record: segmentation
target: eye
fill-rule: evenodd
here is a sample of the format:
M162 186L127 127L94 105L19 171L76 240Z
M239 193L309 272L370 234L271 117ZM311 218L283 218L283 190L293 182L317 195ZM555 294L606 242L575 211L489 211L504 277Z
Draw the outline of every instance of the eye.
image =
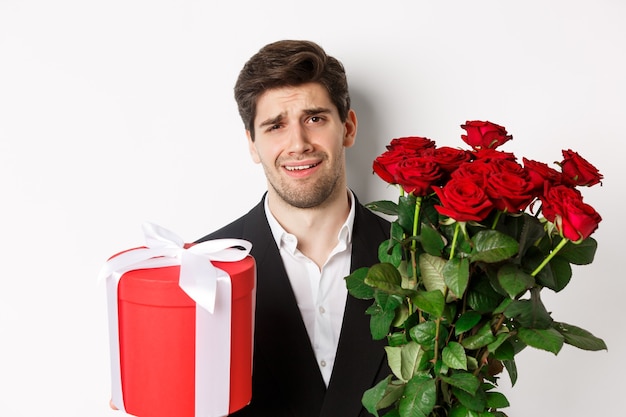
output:
M309 118L309 123L316 124L321 122L325 119L323 117L319 116L313 116Z

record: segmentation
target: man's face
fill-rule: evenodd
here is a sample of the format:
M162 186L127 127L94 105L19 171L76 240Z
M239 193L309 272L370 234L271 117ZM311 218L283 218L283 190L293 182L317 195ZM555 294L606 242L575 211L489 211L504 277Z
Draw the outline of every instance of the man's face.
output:
M341 123L336 107L331 101L324 87L314 82L294 87L287 87L269 90L259 97L254 121L255 137L254 143L248 133L249 150L254 161L262 164L271 192L290 205L299 208L309 208L321 206L331 198L345 192L346 185L344 148L352 146L356 133L356 114L351 110L346 121Z

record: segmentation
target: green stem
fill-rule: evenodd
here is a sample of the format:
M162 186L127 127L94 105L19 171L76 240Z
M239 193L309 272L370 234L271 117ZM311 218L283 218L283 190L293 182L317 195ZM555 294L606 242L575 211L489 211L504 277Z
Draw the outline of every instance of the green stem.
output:
M497 211L494 221L493 221L491 229L495 229L500 218L503 213L503 211Z
M502 215L503 215L509 212L508 211L505 207L504 210L498 210L492 224L492 229L495 229Z
M436 324L436 331L434 343L434 354L433 363L437 363L438 358L439 354L439 341L440 333L441 317L438 317L435 322Z
M436 363L438 359L439 355L439 348L440 342L439 344L441 322L442 318L438 317L435 321L436 325L436 332L434 344L434 356L433 363ZM444 289L444 299L446 299L448 294L448 289L447 285Z
M455 225L455 227L452 244L451 245L451 249L449 259L452 259L454 256L455 249L460 227L459 223L457 222Z
M535 277L549 262L558 252L561 249L569 242L569 239L563 238L555 248L531 274L531 276Z
M486 346L480 350L476 357L478 361L478 368L474 371L474 375L478 376L483 367L488 363L488 358L490 353L488 348ZM493 335L497 335L501 328L504 322L505 318L504 314L500 313L498 321L492 330Z
M420 196L421 197L416 197L416 203L413 222L413 237L416 237L418 233L419 221L420 210L421 210L422 197ZM413 250L415 250L416 246L416 242L417 241L413 240Z
M416 255L417 245L416 238L418 234L420 212L422 200L421 196L416 198L416 202L414 214L412 234L413 239L411 243L411 250L410 248L411 256L411 262L412 270L413 284L417 287L418 283L417 276L417 262Z

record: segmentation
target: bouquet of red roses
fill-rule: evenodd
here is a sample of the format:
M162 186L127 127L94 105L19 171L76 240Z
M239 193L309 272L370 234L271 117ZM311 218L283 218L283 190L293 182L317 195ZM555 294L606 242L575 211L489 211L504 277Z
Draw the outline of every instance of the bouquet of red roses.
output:
M467 121L462 127L467 133L460 136L470 149L438 147L433 140L422 137L394 138L373 164L373 171L387 183L399 187L399 202L379 201L368 204L370 209L395 217L387 240L379 246L379 263L356 271L346 278L349 293L354 297L374 300L369 310L372 338L387 339L386 354L393 374L363 394L363 404L374 416L384 409L387 417L482 416L507 416L501 409L510 406L506 397L496 390L500 373L506 368L513 386L518 378L514 356L527 346L558 354L564 344L591 351L606 349L605 342L582 328L553 319L541 300L541 290L562 291L572 278L572 265L591 264L598 244L590 235L598 228L601 218L593 207L584 202L580 187L600 184L603 177L595 167L573 150L563 150L558 170L544 163L523 158L521 164L515 154L496 149L513 138L502 126L486 121Z

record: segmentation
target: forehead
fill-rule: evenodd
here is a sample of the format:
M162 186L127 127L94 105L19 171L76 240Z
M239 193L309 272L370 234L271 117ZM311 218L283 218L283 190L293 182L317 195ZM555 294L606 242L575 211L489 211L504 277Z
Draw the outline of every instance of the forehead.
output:
M272 89L266 91L258 97L256 108L257 121L263 119L280 115L287 116L295 116L309 109L320 108L327 108L335 111L336 109L332 102L326 89L320 83L308 83L297 86L289 86Z

